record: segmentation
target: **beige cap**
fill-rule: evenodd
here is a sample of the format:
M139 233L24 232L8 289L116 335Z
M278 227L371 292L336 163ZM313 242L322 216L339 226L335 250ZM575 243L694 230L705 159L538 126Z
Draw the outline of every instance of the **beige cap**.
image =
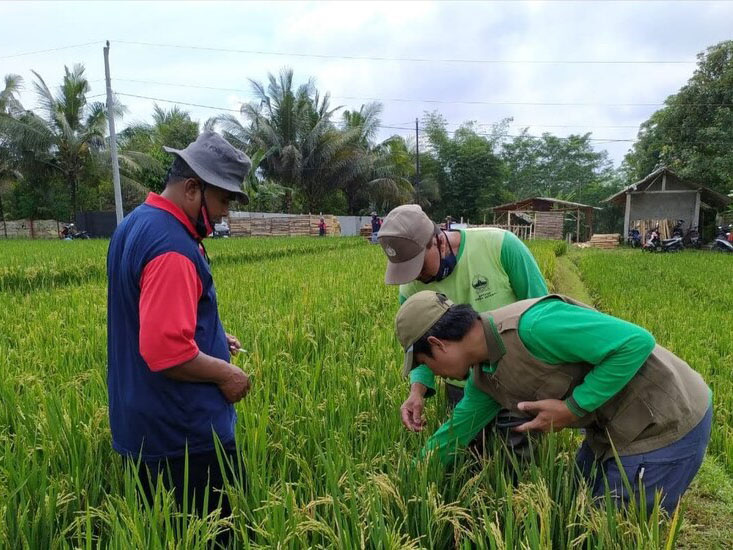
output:
M403 303L398 312L395 321L395 329L397 337L405 353L405 357L402 372L403 376L408 376L410 371L414 368L413 345L455 304L443 294L425 290L411 296Z
M386 284L405 284L413 281L418 277L422 269L426 248L436 231L436 226L424 212L419 205L413 204L398 206L390 212L384 220L378 234L378 241L387 256L388 262L385 277Z

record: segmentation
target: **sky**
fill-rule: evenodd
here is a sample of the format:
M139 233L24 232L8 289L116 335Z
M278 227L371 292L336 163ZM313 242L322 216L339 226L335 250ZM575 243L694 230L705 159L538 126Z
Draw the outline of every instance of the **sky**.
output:
M591 131L595 148L604 149L618 166L642 123L692 76L697 54L720 41L733 39L733 2L297 2L240 3L236 2L0 2L0 76L13 72L24 77L23 102L27 109L36 107L32 71L39 73L53 90L62 81L64 65L83 64L94 95L105 94L103 44L109 39L112 87L128 111L117 127L151 120L155 97L161 107L171 108L177 102L202 105L182 107L201 123L228 108L236 116L241 103L252 99L250 79L262 82L285 67L292 67L297 83L313 77L319 90L332 94L332 105L354 110L374 99L383 102L381 139L397 134L414 137L415 119L437 109L453 128L473 120L481 131L511 116L510 136L529 126L531 136L547 132L560 136Z

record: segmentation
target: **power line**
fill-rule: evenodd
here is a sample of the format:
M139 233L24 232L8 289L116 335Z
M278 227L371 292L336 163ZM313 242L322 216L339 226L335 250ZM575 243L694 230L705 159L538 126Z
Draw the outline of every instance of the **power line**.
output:
M362 101L393 102L445 104L485 105L500 106L605 106L628 107L656 107L665 105L665 102L647 103L606 103L584 102L522 102L500 101L466 100L454 100L407 98L389 98L331 95L332 98ZM121 78L116 78L115 81L152 85L232 92L251 94L251 91L238 88L203 86L192 84L167 82ZM677 105L690 106L733 106L733 104L725 103L685 103Z
M630 138L617 139L615 138L586 138L590 141L615 142L632 142L636 139ZM505 134L506 137L515 138L522 137L526 137L534 139L541 139L543 136L539 136L527 134ZM403 126L396 126L383 124L379 124L380 128L403 130L407 131L412 130L412 128ZM476 135L487 137L493 137L493 134L482 132L475 132ZM571 137L553 136L558 139L572 139ZM446 130L447 133L454 134L459 130Z
M116 95L161 102L202 108L221 111L241 113L239 109L234 109L196 103L186 102L162 98L132 94L121 92L116 92ZM413 130L409 127L384 124L380 124L379 128L402 130ZM623 142L634 141L634 139L591 138L588 139L592 140L614 142ZM489 136L492 134L482 133L477 133L478 135ZM526 137L535 138L541 137L537 136L526 135ZM448 133L455 133L457 130L449 130ZM516 135L509 135L506 137L521 137ZM560 136L559 139L569 139Z
M183 105L215 110L219 111L240 112L240 109L231 109L227 108L194 103L166 99L119 92L115 92L115 95L155 101Z
M121 92L116 92L116 95L161 102L221 111L241 113L240 109L233 109L209 105L180 101L169 99L146 96ZM635 142L637 138L602 138L588 137L587 140L601 143L620 143ZM414 127L396 125L380 124L378 128L406 131L412 131ZM532 139L542 139L543 136L539 136L528 134L505 134L505 137L514 138L526 137ZM709 144L716 145L728 142L699 141L693 143L702 144ZM557 136L553 135L552 137L565 140L569 139L573 139L578 136ZM488 137L493 137L495 134L476 132L477 135ZM446 130L447 133L455 134L458 130Z
M183 49L229 53L236 53L252 55L263 55L310 58L403 62L430 63L438 62L443 63L484 64L535 64L539 65L562 64L578 65L601 64L696 64L696 60L522 60L466 58L433 58L411 57L365 56L326 54L266 50L233 49L229 48L158 43L122 40L114 41L121 44L155 47Z
M102 41L96 41L80 44L65 46L54 48L33 51L14 54L10 55L0 56L0 59L6 59L37 54L44 53L52 52L69 49L76 48L84 47L97 44L102 44Z

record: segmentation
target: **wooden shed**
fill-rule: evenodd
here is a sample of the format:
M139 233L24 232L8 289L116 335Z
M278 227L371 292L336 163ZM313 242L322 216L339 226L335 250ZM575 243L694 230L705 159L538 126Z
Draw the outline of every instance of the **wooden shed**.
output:
M576 241L583 241L590 237L593 218L593 211L600 209L592 206L553 198L541 197L535 197L501 205L493 208L494 218L494 224L512 230L512 224L521 224L529 221L531 225L530 238L555 239L564 239L563 232L566 215L576 223Z
M731 202L731 198L701 185L684 180L664 165L641 180L628 186L603 201L625 208L624 225L624 239L628 234L629 229L647 220L657 223L665 219L672 223L676 220L685 220L685 227L699 227L701 212L708 211L714 215L718 211L725 209Z

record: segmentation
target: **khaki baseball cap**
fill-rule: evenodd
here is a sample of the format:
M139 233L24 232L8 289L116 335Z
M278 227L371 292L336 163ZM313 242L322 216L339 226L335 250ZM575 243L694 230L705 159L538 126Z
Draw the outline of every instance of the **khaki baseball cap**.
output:
M406 284L416 279L422 270L426 248L436 231L436 226L424 212L419 205L413 204L399 206L392 210L384 220L378 234L378 241L387 256L388 262L385 277L386 284Z
M435 324L454 304L444 294L425 290L411 296L403 303L398 312L395 321L395 329L397 337L405 353L404 362L402 372L403 376L407 377L412 369L416 366L413 355L413 345L427 332L432 328Z

